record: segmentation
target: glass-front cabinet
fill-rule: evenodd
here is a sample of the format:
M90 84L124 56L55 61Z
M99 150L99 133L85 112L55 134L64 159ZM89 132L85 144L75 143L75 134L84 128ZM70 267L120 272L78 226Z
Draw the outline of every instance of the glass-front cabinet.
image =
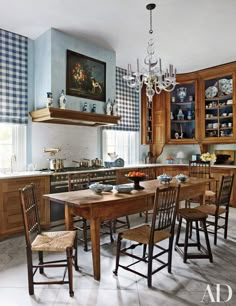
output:
M235 136L233 130L234 125L233 114L233 107L234 103L233 98L233 74L229 74L223 76L212 78L206 79L202 82L204 82L204 102L204 117L205 123L204 138L213 141L219 138L222 140L226 138L229 139L233 138Z
M195 119L196 111L196 104L197 96L196 85L196 81L191 81L178 83L175 88L170 94L170 115L169 120L170 124L170 128L168 132L168 138L169 142L194 143L195 141L196 123Z

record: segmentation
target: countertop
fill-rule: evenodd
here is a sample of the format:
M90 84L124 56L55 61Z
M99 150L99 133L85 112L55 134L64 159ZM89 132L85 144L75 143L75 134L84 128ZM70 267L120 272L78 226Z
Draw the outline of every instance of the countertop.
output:
M50 176L55 174L62 173L64 174L74 172L74 171L63 172L45 171L39 171L35 170L37 171L28 171L16 172L10 173L12 172L2 173L0 171L0 180L2 179L15 178L25 177L38 176ZM123 167L117 167L105 168L93 170L86 170L76 171L81 173L86 172L93 172L113 170L131 169L136 168L158 167L165 166L165 167L172 166L170 167L177 166L188 166L188 164L162 164L159 163L155 164L137 164L127 165ZM236 165L214 165L211 167L222 168L231 168L236 169Z

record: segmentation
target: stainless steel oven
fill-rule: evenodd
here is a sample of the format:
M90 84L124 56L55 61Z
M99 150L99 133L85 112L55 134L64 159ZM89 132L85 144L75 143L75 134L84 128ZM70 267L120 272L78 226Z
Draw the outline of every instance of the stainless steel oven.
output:
M53 193L68 192L68 173L75 173L79 171L85 171L90 173L90 183L100 182L104 184L109 184L116 185L116 174L114 170L105 169L101 168L89 167L82 169L78 167L63 168L60 172L56 172L51 175L50 184L50 192ZM50 205L50 221L52 226L58 225L64 223L64 206L51 200Z

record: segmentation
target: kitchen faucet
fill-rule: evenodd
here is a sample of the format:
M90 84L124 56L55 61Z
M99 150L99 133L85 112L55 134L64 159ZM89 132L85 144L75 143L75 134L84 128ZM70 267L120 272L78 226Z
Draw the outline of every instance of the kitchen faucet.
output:
M15 161L16 163L16 156L17 155L13 154L11 156L11 173L13 173L13 167Z

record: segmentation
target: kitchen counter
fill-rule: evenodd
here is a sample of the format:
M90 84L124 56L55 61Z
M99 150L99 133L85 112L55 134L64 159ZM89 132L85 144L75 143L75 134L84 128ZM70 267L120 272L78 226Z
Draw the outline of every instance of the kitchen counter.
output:
M177 166L175 167L182 166L188 166L188 164L161 164L158 163L154 164L133 164L127 165L123 167L115 167L90 170L86 170L86 169L75 171L78 172L82 173L95 172L99 172L111 170L115 171L118 170L124 170L142 168L163 167L170 167ZM37 171L28 171L16 172L10 173L12 172L2 173L0 171L0 181L1 179L12 178L27 177L36 176L45 176L56 175L60 173L67 174L76 172L74 171L62 172L46 171L39 171L35 170ZM223 168L236 169L236 165L213 165L212 168Z

